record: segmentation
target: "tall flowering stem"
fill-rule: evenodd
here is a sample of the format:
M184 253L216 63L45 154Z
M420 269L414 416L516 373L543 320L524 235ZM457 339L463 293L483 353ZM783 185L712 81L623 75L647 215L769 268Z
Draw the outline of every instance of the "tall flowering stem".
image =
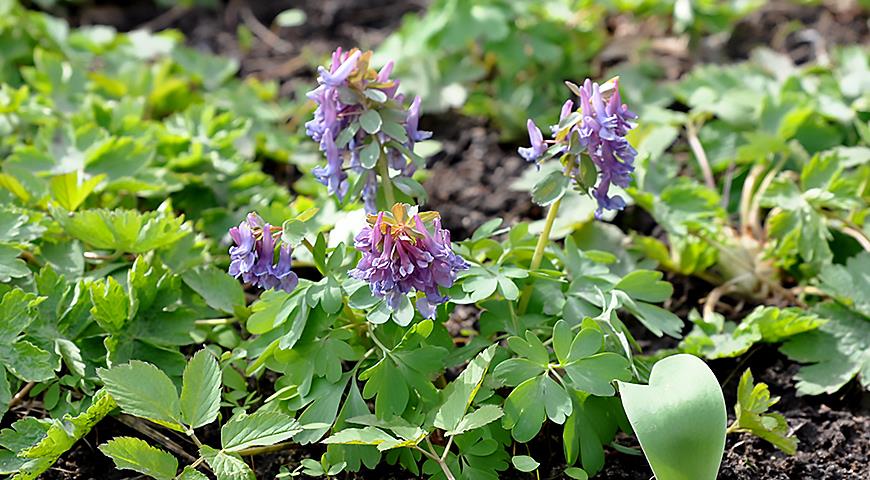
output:
M601 85L587 78L581 87L567 81L569 87L579 98L576 110L574 100L567 100L562 108L559 123L551 127L551 140L545 140L541 131L532 120L527 121L531 146L519 149L519 153L526 161L539 163L558 156L563 166L563 173L573 179L578 188L590 194L597 202L596 218L600 218L605 210L622 210L626 202L618 195L610 195L610 186L628 187L634 168L634 162L637 153L625 137L633 126L631 122L638 118L621 100L618 76Z
M229 249L231 260L229 268L229 274L236 278L240 278L246 283L265 289L279 289L289 292L293 291L298 283L298 276L291 270L292 264L292 247L280 241L281 228L273 226L267 223L256 213L249 213L244 221L229 230L229 234L234 243Z
M430 138L432 133L418 130L421 100L418 96L406 108L404 95L398 93L399 81L390 78L394 63L389 62L379 72L370 67L372 52L362 52L356 49L344 52L339 48L333 53L330 65L319 67L318 87L307 94L317 105L313 119L306 123L306 132L319 146L326 158L326 164L315 168L312 173L322 183L342 202L349 193L360 192L367 212L371 215L377 211L377 195L379 183L383 186L387 205L394 204L390 169L397 171L398 175L410 177L424 161L413 153L415 143ZM357 188L351 189L347 170L359 174Z
M543 260L544 251L549 242L549 237L560 207L561 202L561 198L550 205L543 230L538 238L530 265L530 270L535 270L539 268ZM527 310L533 289L533 285L530 284L525 287L518 307L520 316Z
M410 294L416 294L416 308L425 318L434 318L437 305L446 302L448 298L442 291L453 286L458 272L468 268L468 264L452 251L449 232L441 226L440 217L437 212L417 212L416 208L406 204L395 204L390 211L383 211L368 217L368 225L355 237L355 246L363 255L356 268L349 271L350 276L368 282L373 295L385 300L387 306L395 312Z

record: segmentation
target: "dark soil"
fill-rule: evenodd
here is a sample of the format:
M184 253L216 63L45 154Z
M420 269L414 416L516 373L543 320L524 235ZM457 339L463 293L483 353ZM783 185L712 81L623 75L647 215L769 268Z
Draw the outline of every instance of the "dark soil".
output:
M231 0L218 9L158 10L149 1L95 2L58 11L74 24L110 24L124 31L142 27L157 29L172 27L182 29L192 46L240 59L241 74L282 81L282 92L289 94L297 85L311 81L310 63L339 46L373 47L397 26L403 14L423 10L427 0L278 0L260 3ZM769 383L772 393L783 397L777 409L784 414L800 442L797 455L788 457L760 439L746 435L730 436L719 479L805 479L822 480L869 479L870 471L870 396L853 382L836 396L796 398L793 377L797 367L769 348L762 348L739 362L735 360L713 362L712 366L724 384L727 405L733 405L737 381L744 368L751 367L757 381ZM598 71L630 58L636 42L653 40L652 54L664 65L667 78L676 78L698 61L728 62L747 58L753 48L764 45L789 56L798 63L825 59L834 44L868 43L868 15L847 1L823 6L802 6L775 0L738 24L733 34L703 39L694 53L665 27L635 23L624 17L612 18L608 24L615 38L595 63ZM465 237L484 221L498 216L510 221L541 218L543 211L509 186L527 167L516 153L516 145L504 145L484 121L453 114L423 118L423 128L436 131L436 138L443 142L443 151L430 160L431 177L426 181L430 209L438 210L457 240ZM110 461L95 448L111 436L138 434L116 420L107 419L59 460L43 479L116 479L141 477L114 470ZM653 476L643 457L610 450L604 471L594 478L611 480L648 480ZM301 8L308 16L304 26L271 30L280 40L260 31L247 51L238 47L237 30L240 24L257 33L259 23L268 29L277 13L288 8ZM560 429L548 424L545 434L531 446L535 458L553 469L542 478L562 478ZM302 457L318 458L322 447L312 446L284 453L257 456L252 462L260 479L273 478L281 465L295 466ZM695 280L671 279L686 298L676 300L673 309L684 317L686 306L699 288ZM345 478L410 478L406 472L386 469ZM615 222L642 231L632 211L625 211ZM645 349L673 346L653 339L640 339ZM194 447L181 438L176 441L191 454ZM219 441L214 431L205 440L215 445ZM626 436L618 441L632 447L632 439Z

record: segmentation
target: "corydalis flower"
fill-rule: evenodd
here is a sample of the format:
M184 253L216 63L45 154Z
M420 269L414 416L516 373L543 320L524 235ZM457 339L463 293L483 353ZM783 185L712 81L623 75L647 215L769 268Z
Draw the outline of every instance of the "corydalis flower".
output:
M231 261L229 268L229 274L236 278L240 278L245 282L266 289L280 289L290 293L298 283L298 276L291 270L292 264L291 256L292 248L275 237L280 235L280 228L273 227L255 213L249 213L245 220L241 222L239 226L230 229L229 233L234 243L229 250Z
M376 161L386 161L388 166L402 175L411 176L417 167L410 155L415 143L431 137L431 132L418 130L421 100L417 96L405 111L404 96L397 93L399 82L389 78L394 65L390 61L379 71L369 68L372 52L360 52L357 48L345 53L339 48L333 54L329 67L318 67L318 87L307 94L317 105L313 120L306 123L306 133L318 143L327 160L326 165L316 168L313 172L316 178L328 187L328 191L343 200L349 189L347 169L351 169L364 176L364 187L361 192L368 213L374 213L377 187ZM369 114L368 122L361 124L361 117L372 110L378 115ZM361 152L375 143L378 148L366 151L366 158L361 158Z
M519 149L520 155L528 161L539 162L552 156L564 155L565 174L573 177L582 189L592 189L592 194L598 204L595 217L600 217L604 210L621 210L626 206L621 196L609 194L610 185L616 185L624 188L629 185L634 167L634 161L637 153L625 137L632 126L629 121L638 118L621 100L618 88L618 76L602 85L597 84L586 78L582 88L568 82L569 87L579 98L578 110L572 112L575 103L569 99L562 107L559 124L552 127L552 140L544 142L539 128L529 119L528 126L532 147ZM585 185L578 156L583 153L589 156L598 171L597 185ZM548 151L547 142L560 147Z
M441 227L440 218L437 212L416 213L416 209L404 204L395 204L391 211L368 216L368 225L356 236L355 247L364 254L356 268L349 272L350 276L368 282L374 295L384 299L392 310L398 309L403 299L411 292L419 293L415 306L425 318L434 318L436 307L448 299L440 290L452 287L458 271L468 269L467 263L452 251L449 232ZM431 232L426 226L431 223Z

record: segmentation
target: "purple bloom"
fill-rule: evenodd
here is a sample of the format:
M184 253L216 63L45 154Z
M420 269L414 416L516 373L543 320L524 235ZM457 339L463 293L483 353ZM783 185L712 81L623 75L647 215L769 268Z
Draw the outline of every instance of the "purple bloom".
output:
M229 267L229 274L236 278L241 278L245 282L264 289L280 289L290 293L298 285L298 277L292 270L291 247L278 241L276 245L274 228L255 213L250 213L240 225L229 230L229 234L235 244L228 249L232 260ZM276 247L278 251L278 259L275 263Z
M634 167L634 161L637 153L625 137L632 127L627 120L638 118L621 101L618 86L618 79L614 80L609 101L605 102L598 84L587 79L581 89L580 102L583 117L578 129L581 143L586 147L586 151L600 172L600 180L594 189L594 196L600 205L596 211L596 217L600 217L604 209L621 210L626 204L619 195L610 196L608 191L612 183L623 188L628 187Z
M380 212L377 216L369 215L369 224L355 238L355 247L364 254L356 268L349 272L350 276L368 282L374 295L383 299L390 308L395 310L409 293L415 292L419 293L416 303L417 309L425 318L434 318L436 307L448 299L440 290L452 287L458 271L468 269L467 263L452 251L449 232L441 227L440 218L436 212L417 213L406 204L395 204L390 212ZM431 220L432 232L427 228L425 220Z
M541 130L537 127L533 121L530 119L526 122L531 143L531 147L522 147L518 149L518 153L528 162L535 162L543 156L547 149Z
M321 66L317 68L319 73L318 82L332 88L342 86L347 79L356 67L358 61L362 52L356 50L343 61L339 65L338 60L342 54L339 48L333 55L332 69L328 70Z
M429 138L432 133L418 130L420 111L420 98L415 99L406 111L403 104L404 96L398 93L399 82L389 78L393 70L393 62L389 62L379 71L369 68L372 52L360 52L357 48L345 53L339 48L333 54L329 67L321 66L318 70L318 86L306 95L317 104L313 119L305 123L307 135L318 143L326 158L326 165L315 168L313 173L318 180L328 187L328 191L342 201L349 189L347 170L367 176L362 194L366 210L370 214L376 212L378 173L376 168L364 168L359 160L361 150L375 140L381 145L386 155L389 167L406 176L412 175L416 167L411 159L401 151L413 151L414 143ZM368 110L377 111L382 118L396 119L405 130L408 138L392 138L382 131L370 134L360 127L359 118ZM338 142L338 137L343 134L342 142ZM399 149L394 144L404 143Z
M637 153L625 137L632 127L630 121L638 117L621 102L617 77L602 86L587 79L579 89L579 107L576 112L580 115L570 118L575 103L570 99L562 106L558 125L551 127L553 143L561 148L553 149L559 156L569 151L569 146L579 144L595 165L600 175L596 185L579 185L590 190L597 203L596 218L600 218L604 210L622 210L626 202L619 196L609 194L610 186L628 187L634 170L634 161ZM544 157L550 158L554 153L547 154L547 146L539 129L530 119L528 125L532 147L519 149L520 155L528 161L538 161ZM573 161L565 162L565 174L572 176L580 183L577 154L568 154L574 156Z
M321 149L325 154L327 158L327 164L324 166L317 167L312 170L313 175L322 183L327 186L329 193L337 196L341 202L348 189L347 176L346 172L342 168L343 159L336 146L330 130L328 128L320 140Z
M431 138L432 134L431 132L418 130L420 112L421 98L420 96L416 96L410 105L406 119L406 128L409 139L413 142L419 142Z

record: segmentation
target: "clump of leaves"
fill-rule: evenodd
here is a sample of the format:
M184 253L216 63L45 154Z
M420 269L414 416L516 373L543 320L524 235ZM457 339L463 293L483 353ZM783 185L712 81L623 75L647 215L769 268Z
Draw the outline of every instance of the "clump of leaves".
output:
M735 407L735 420L728 428L728 432L741 432L750 433L767 441L787 454L792 455L797 451L798 439L791 433L785 418L781 414L767 411L779 401L779 397L771 397L769 387L763 383L755 384L751 372L748 368L743 374L738 385L737 400Z

